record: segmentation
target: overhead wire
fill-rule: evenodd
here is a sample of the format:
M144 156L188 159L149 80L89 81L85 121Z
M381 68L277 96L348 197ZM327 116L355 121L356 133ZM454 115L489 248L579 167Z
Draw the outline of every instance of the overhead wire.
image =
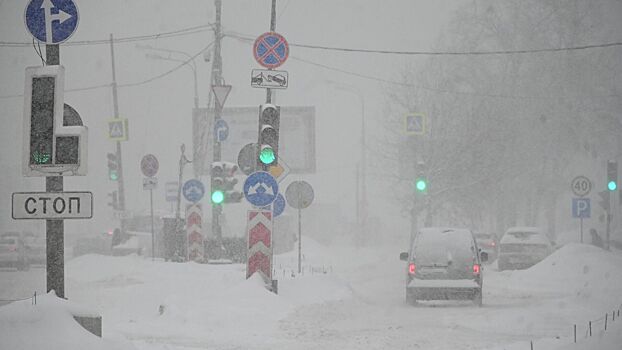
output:
M113 43L127 43L139 41L143 41L175 37L189 35L213 30L213 25L209 22L208 24L190 27L171 31L152 34L135 36L123 37L113 39ZM86 40L74 41L69 41L61 45L65 46L97 45L110 44L110 39L105 39ZM0 47L25 47L30 46L30 43L24 42L18 42L0 41Z
M321 68L365 79L399 86L419 88L420 89L438 93L461 95L497 98L535 100L547 100L551 98L544 96L514 95L461 91L437 88L416 84L406 82L402 82L365 74L344 69L302 58L293 55L289 55L294 60ZM236 39L244 43L249 44L249 40L238 33L232 32L228 32L224 35ZM591 96L583 96L579 98L591 98L620 98L620 96L615 94L609 94L611 95ZM571 97L575 99L580 97ZM295 45L289 44L291 46Z
M211 47L214 43L214 40L198 52L186 60L181 62L180 64L169 70L150 78L140 81L131 83L117 84L119 88L140 86L154 81L162 78L178 70L184 66L188 64L193 60ZM69 89L65 90L65 92L74 92L92 90L109 87L113 84L111 83L103 84L85 87ZM0 99L4 99L13 98L23 97L23 93L19 95L12 95L0 96Z
M568 51L586 50L590 49L616 47L622 46L622 42L614 42L567 47L511 50L470 51L414 51L392 50L353 48L328 46L304 44L292 42L288 42L289 47L297 47L333 51L361 53L389 54L396 55L415 55L442 56L446 55L450 56L473 55L502 55L523 54L544 53ZM232 32L228 36L237 38L241 40L254 42L255 38L249 35Z

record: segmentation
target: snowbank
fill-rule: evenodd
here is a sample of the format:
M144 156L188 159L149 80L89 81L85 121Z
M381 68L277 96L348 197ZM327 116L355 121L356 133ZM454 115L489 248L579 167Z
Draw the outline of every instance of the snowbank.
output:
M37 297L36 306L30 299L9 304L0 308L0 348L5 349L35 350L46 349L81 350L85 349L94 350L124 350L135 349L133 345L126 341L115 339L100 338L87 331L73 319L73 315L92 315L94 312L72 302L57 297L54 292Z

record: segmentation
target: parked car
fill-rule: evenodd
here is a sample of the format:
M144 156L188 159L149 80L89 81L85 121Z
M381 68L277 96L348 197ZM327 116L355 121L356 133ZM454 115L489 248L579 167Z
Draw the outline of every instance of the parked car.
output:
M483 270L481 263L489 260L486 252L479 254L479 249L471 231L467 229L447 228L424 228L415 236L410 251L401 253L400 259L408 262L406 270L406 302L413 305L418 300L435 300L464 299L471 300L478 306L482 305Z
M492 262L498 258L499 241L495 233L474 232L474 236L478 246L482 252L486 252L488 255L488 261Z
M535 227L512 227L507 230L500 242L500 249L498 261L498 266L499 270L514 269L526 269L536 264L552 253L552 245L545 232L539 228Z
M19 234L17 236L11 235L6 235L0 236L0 267L13 267L19 270L26 270L29 268L29 264L24 244Z

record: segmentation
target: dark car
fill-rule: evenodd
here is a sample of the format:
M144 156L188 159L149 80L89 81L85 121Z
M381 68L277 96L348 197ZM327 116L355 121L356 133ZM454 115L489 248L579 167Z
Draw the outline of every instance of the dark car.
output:
M408 262L406 273L406 302L412 305L419 300L471 300L478 306L482 306L482 295L483 279L481 262L488 258L485 252L480 255L476 242L470 230L466 229L442 228L423 228L415 237L410 251L401 253L399 258Z

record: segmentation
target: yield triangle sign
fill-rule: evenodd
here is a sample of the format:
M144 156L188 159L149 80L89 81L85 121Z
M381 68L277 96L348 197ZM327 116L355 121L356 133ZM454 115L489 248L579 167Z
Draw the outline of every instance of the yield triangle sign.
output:
M221 107L225 105L224 104L232 87L231 85L212 85L212 90L215 96L217 101Z

